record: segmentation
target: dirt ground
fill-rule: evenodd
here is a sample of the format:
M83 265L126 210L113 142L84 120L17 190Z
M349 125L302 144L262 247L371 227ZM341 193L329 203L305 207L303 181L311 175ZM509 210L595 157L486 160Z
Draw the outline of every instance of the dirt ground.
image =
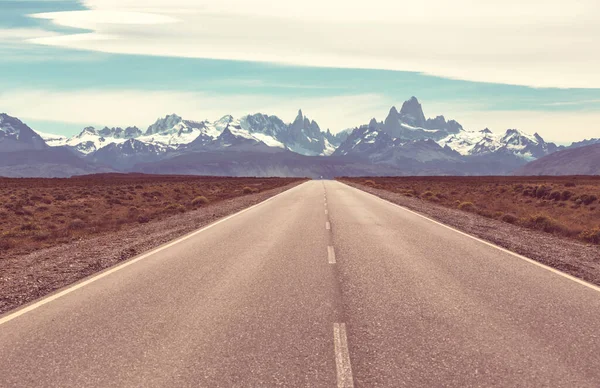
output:
M0 258L0 314L32 301L102 270L145 252L211 223L221 218L263 201L268 198L300 184L303 180L294 179L286 180L244 179L233 185L239 194L213 201L195 208L190 204L184 212L171 214L160 214L148 222L133 222L118 229L99 233L87 233L60 244L53 244L46 248L30 249L14 250ZM175 192L179 185L170 186L163 183L163 191ZM231 177L219 180L221 187L231 185ZM260 190L240 195L246 185ZM151 190L151 185L147 182L140 191ZM87 190L83 187L77 190ZM201 192L197 189L196 194Z

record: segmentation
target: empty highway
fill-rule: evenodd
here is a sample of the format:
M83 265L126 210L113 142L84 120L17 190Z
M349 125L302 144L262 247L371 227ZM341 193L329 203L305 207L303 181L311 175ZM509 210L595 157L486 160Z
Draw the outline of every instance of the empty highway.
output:
M310 181L202 230L57 293L25 308L0 317L0 387L221 387L478 387L501 386L542 387L600 387L600 290L496 248L361 191L334 181Z

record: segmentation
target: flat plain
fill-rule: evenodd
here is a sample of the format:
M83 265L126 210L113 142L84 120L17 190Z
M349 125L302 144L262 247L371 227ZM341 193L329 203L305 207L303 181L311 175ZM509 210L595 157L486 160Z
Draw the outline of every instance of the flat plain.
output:
M22 179L0 178L0 256L19 255L101 234L105 234L168 217L229 199L270 190L291 184L299 179L273 178L246 178L179 176L161 176L137 174L101 174L63 179Z

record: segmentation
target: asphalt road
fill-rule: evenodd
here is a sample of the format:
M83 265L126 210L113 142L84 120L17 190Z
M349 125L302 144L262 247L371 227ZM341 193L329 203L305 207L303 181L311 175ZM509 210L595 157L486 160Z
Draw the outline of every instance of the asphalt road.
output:
M280 387L467 387L471 386L600 387L600 291L471 238L363 192L333 181L310 181L157 252L141 257L17 312L0 317L0 386L71 387Z

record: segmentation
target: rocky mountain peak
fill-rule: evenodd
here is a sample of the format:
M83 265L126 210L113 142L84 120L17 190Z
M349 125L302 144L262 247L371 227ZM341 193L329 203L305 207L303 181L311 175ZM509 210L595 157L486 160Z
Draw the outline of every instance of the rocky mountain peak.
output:
M408 124L419 127L425 127L426 123L426 120L423 112L422 107L417 98L413 96L408 100L404 102L400 111L400 114L402 117Z
M20 120L7 114L0 114L0 152L10 152L24 150L39 150L48 148L48 146L39 134L34 131L28 126Z
M146 132L146 135L150 135L154 134L161 133L171 130L174 126L178 124L182 121L181 117L175 114L171 114L157 120L155 123L149 126Z

